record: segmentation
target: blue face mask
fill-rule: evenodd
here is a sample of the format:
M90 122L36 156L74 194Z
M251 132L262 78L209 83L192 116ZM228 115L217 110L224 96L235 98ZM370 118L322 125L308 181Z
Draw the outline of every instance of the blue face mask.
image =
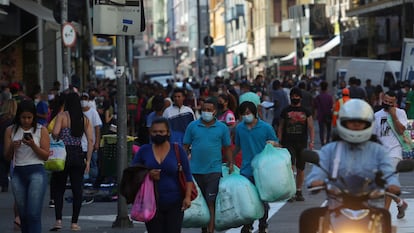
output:
M254 118L253 114L249 114L247 115L243 115L242 118L245 123L252 123L254 119Z
M208 122L212 121L214 117L213 112L208 112L202 111L201 113L201 117L204 121Z

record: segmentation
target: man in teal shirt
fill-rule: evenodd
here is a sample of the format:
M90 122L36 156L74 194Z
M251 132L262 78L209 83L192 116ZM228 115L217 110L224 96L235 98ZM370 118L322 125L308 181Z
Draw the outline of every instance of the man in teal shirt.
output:
M230 148L231 143L229 130L225 124L217 120L215 116L217 113L217 106L216 102L210 99L207 99L202 106L201 118L199 120L191 122L188 126L185 132L183 142L184 147L191 157L190 161L190 165L194 178L199 186L202 193L207 202L210 213L210 220L208 228L203 228L203 233L210 233L214 232L215 212L215 203L218 190L219 181L221 177L222 165L222 148L224 148L224 152L227 157L229 165L230 172L233 172L232 156ZM191 153L189 150L191 145Z
M257 107L253 102L245 101L239 106L239 112L242 117L243 122L239 123L236 128L235 139L236 148L233 153L234 157L242 149L242 165L240 171L240 173L254 183L253 174L253 170L251 166L251 162L256 155L263 151L267 143L271 143L275 146L279 145L274 129L271 125L257 118ZM264 233L268 232L267 226L268 226L267 222L269 207L268 203L264 203L265 212L263 217L259 221L259 233ZM242 226L241 233L248 233L252 232L253 226L252 228L253 223Z

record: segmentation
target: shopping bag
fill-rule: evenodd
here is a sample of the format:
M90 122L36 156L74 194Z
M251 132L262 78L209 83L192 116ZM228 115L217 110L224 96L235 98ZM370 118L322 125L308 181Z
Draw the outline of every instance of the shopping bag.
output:
M152 180L150 178L148 173L145 177L144 181L141 185L140 189L137 194L133 203L130 215L132 220L143 222L147 222L149 221L155 216L156 212L156 202L154 190L154 184Z
M194 183L198 192L197 191L198 194L196 198L191 202L191 204L190 208L186 209L184 212L184 216L182 226L184 228L197 228L206 227L208 224L210 220L210 214L207 203L203 196L201 191L196 182L194 180Z
M260 196L261 200L268 202L272 202L284 200L291 198L295 194L296 188L294 176L291 164L291 157L289 151L284 148L277 148L270 144L267 144L262 152L255 156L252 161L253 175L256 187Z
M249 224L255 220L262 218L264 214L264 209L263 204L259 197L256 187L245 177L239 174L233 173L220 179L219 188L216 200L215 217L215 230L222 231L226 229L238 227L245 224Z
M50 151L48 159L45 163L44 165L46 170L53 171L63 171L65 166L66 156L67 154L64 143L61 139L57 141L52 138L54 137L50 137Z

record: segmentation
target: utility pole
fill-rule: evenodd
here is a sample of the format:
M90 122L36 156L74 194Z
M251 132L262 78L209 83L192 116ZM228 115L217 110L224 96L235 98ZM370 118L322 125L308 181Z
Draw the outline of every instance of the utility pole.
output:
M97 82L95 72L95 58L94 54L93 35L92 21L91 8L92 10L91 6L90 1L86 1L87 7L87 26L89 30L89 44L90 52L89 50L90 55L89 62L89 72L90 80L92 83L93 87L95 87L97 86Z
M64 73L63 84L63 88L64 90L68 88L71 82L70 77L71 79L71 48L67 46L64 46L64 52L63 57L64 65L63 69ZM61 22L63 26L67 21L68 19L68 0L61 0L62 2Z
M117 47L116 50L117 66L116 70L117 80L117 157L117 181L120 185L122 177L124 168L126 168L128 155L127 154L127 128L126 97L126 82L125 67L126 63L125 54L125 36L121 35L117 35L116 38ZM118 201L117 205L118 209L116 219L112 226L113 227L121 227L119 228L133 227L132 221L130 219L128 215L126 200L122 195L118 195Z
M204 79L203 75L202 74L201 55L201 28L200 5L200 0L197 0L197 62L199 79L200 81Z

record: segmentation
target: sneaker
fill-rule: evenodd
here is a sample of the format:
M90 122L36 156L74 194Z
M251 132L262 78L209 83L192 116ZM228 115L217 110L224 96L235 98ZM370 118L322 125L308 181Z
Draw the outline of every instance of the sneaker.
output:
M86 205L90 204L94 202L94 198L92 197L90 198L86 198L82 201L82 205Z
M404 200L401 206L397 206L398 211L397 218L397 219L401 219L405 217L405 210L407 209L408 205Z
M289 199L287 201L291 203L295 201L295 195L293 196Z
M304 197L303 196L301 191L297 191L296 194L296 199L295 197L296 201L305 201Z
M250 225L244 225L241 230L240 233L252 233L253 231L253 227Z
M55 205L54 200L50 200L49 203L49 208L55 208Z
M202 228L202 233L208 233L207 230L207 228L205 227Z

